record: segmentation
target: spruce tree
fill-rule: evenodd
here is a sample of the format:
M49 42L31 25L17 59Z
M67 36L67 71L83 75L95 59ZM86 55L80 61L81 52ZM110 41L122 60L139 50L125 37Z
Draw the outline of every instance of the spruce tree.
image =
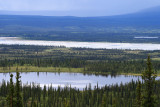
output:
M14 99L14 87L13 78L13 74L10 75L10 80L9 93L7 97L7 100L9 107L14 107L15 102Z
M146 107L155 107L155 101L156 103L153 93L154 90L153 90L155 83L156 73L152 68L152 66L150 56L148 56L147 61L147 69L143 72L142 77L142 78L144 82L144 93L143 98L144 96L143 101L143 106Z
M21 77L19 73L20 72L16 72L16 87L14 88L16 88L15 92L16 102L16 107L23 107L22 102L21 89L21 81L19 80Z
M142 103L142 89L141 82L142 81L138 80L138 84L136 90L136 107L141 107Z

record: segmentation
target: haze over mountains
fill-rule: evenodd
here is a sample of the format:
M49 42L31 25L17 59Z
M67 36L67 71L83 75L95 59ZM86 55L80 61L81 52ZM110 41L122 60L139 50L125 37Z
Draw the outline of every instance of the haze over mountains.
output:
M104 12L102 10L102 12L97 10L91 11L93 10L82 11L78 10L72 11L53 11L49 10L51 11L45 10L47 11L43 10L45 11L0 11L0 14L7 15L32 15L47 16L71 16L84 17L88 17L95 16L95 12L96 14L96 16L102 16Z
M121 27L135 27L160 28L160 6L158 7L156 7L148 9L135 13L123 15L111 16L91 17L84 17L64 16L39 16L37 15L38 13L35 15L20 15L23 13L19 12L12 12L0 11L0 25L1 29L0 31L11 30L16 30L17 28L20 30L39 30L41 29L54 30L94 30L105 28L109 28L116 27L116 28Z

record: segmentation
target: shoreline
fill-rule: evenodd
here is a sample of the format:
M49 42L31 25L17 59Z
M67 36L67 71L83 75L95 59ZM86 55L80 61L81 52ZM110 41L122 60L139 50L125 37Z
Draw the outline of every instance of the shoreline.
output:
M0 73L7 73L18 72L16 71L24 73L34 72L38 72L36 73L41 72L51 72L56 73L54 72L59 73L81 73L85 75L85 74L88 75L86 74L91 75L100 75L104 76L111 75L115 76L119 75L134 76L140 76L143 74L133 73L119 73L113 74L109 72L106 73L104 72L87 71L83 71L85 70L82 68L74 68L58 67L44 67L28 66L18 66L18 70L16 66L12 66L14 67L10 67L10 70L7 66L7 68L0 67ZM157 77L160 76L160 74L157 74Z
M118 43L108 42L86 42L70 41L54 41L38 40L29 40L17 37L0 37L0 44L9 45L27 45L44 46L63 46L69 48L84 48L101 49L117 49L124 50L128 49L133 50L160 50L160 44L146 43L120 43L116 42ZM11 39L14 38L13 40Z

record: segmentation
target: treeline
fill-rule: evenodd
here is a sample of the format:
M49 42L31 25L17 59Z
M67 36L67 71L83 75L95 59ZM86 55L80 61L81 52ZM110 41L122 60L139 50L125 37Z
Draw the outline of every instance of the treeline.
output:
M87 61L76 59L40 59L34 58L36 59L21 59L7 60L7 59L0 61L0 67L10 67L15 65L20 66L28 65L40 67L70 67L77 68L85 66L86 62Z
M20 87L22 100L23 104L24 107L135 107L136 105L136 89L138 82L131 81L133 82L130 83L117 85L119 84L108 86L107 85L101 88L97 85L92 91L91 89L91 85L83 89L83 91L82 91L68 87L63 88L59 87L56 89L50 85L49 89L48 86L44 86L42 89L39 85L35 85L33 82L32 85L25 85ZM3 81L1 84L0 89L0 106L3 107L7 107L8 103L7 102L7 97L9 93L10 85L10 83L8 82ZM158 82L154 88L154 94L157 100L157 106L155 107L160 107L160 89L159 91L160 85L160 81L156 81ZM13 88L16 88L15 84Z
M48 33L40 32L32 32L18 33L16 29L17 34L12 32L11 34L4 33L0 33L2 35L14 37L21 37L26 39L35 40L44 40L61 41L76 41L93 42L114 42L137 43L159 43L159 41L160 33L152 32L152 30L147 32L144 31L143 33L141 32L138 33L138 30L141 30L139 29L138 28L136 32L132 32L131 29L128 31L124 28L120 28L118 32L115 32L115 31L114 27L113 29L108 27L108 30L110 31L106 31L107 29L102 27L101 30L102 31L94 31L96 28L95 29L90 31L90 28L87 28L87 31L83 31L79 29L75 31L67 31L62 30L60 31L46 32ZM146 35L150 37L159 37L155 39L142 39L144 38L139 39L133 38L136 37L146 37ZM71 30L76 29L77 29L76 27ZM68 28L70 28L69 26ZM34 29L33 27L32 29ZM117 28L116 30L118 30Z
M0 67L3 67L4 70L7 69L13 70L11 69L9 69L13 66L28 66L45 67L58 67L75 68L83 68L84 72L95 72L99 73L103 72L111 74L124 73L142 73L142 71L144 71L146 67L146 61L142 60L138 61L135 60L131 61L116 61L112 60L104 61L88 61L74 58L72 59L65 58L63 59L40 59L34 58L36 59L15 59L11 60L7 59L0 61ZM160 70L160 62L158 61L152 61L154 69L157 71Z
M136 107L159 107L160 105L160 89L159 91L160 85L160 80L156 81L155 82L155 78L158 76L157 75L156 71L152 69L152 65L150 59L150 57L148 57L147 62L147 66L146 70L142 73L142 82L140 81L136 82L132 80L132 82L126 84L122 84L122 82L119 86L118 84L107 86L107 85L103 87L100 88L97 82L97 87L96 85L92 91L91 84L88 87L84 88L81 92L79 89L68 87L63 87L65 88L58 87L56 90L52 85L47 87L46 84L42 89L40 86L33 83L29 85L22 85L20 79L21 77L18 71L16 74L16 83L13 83L13 76L11 73L10 78L10 82L7 82L7 84L4 80L0 86L0 106L5 107L9 106L14 107L68 107Z
M134 50L127 50L109 49L98 49L80 48L67 48L60 46L62 47L46 46L35 46L17 45L0 45L0 60L9 59L33 59L37 58L42 59L51 59L49 58L55 59L74 58L84 60L94 60L92 61L101 60L113 60L124 61L129 60L146 59L146 57L148 54L152 56L154 58L159 58L160 56L160 51L158 50L152 51Z

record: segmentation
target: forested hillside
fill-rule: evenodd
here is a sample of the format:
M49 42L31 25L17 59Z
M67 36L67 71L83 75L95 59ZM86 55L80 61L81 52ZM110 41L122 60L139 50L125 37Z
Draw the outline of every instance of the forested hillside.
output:
M0 15L0 36L6 36L21 37L29 39L47 40L66 41L97 41L118 42L129 42L138 43L136 42L143 43L141 42L150 43L159 43L160 33L159 31L160 27L160 23L159 19L160 17L159 12L160 8L158 7L156 8L155 8L136 13L123 15L114 16L92 17L81 17L63 16L65 17L59 16L43 16L11 15ZM144 39L146 38L137 39L134 37L158 37L155 39Z

